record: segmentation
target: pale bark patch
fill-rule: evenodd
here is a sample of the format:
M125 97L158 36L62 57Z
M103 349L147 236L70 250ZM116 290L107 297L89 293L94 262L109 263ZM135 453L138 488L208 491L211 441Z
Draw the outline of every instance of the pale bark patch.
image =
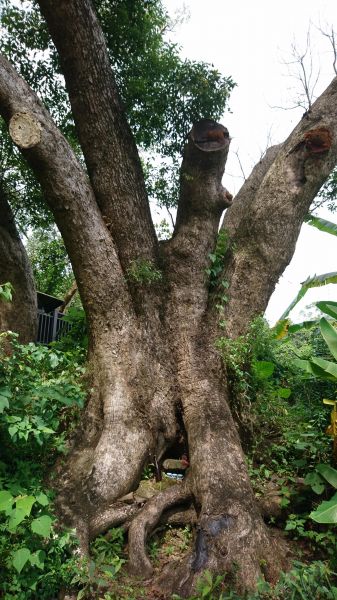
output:
M9 132L11 137L15 144L24 149L32 148L38 144L41 140L41 125L32 115L27 112L21 112L13 115L9 123Z

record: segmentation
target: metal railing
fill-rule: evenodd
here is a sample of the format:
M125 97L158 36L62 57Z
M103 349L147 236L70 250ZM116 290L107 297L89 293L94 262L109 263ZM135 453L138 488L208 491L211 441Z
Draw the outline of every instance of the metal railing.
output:
M38 326L37 343L48 344L59 339L64 334L68 332L71 328L71 324L64 320L64 315L57 310L50 313L46 313L42 310L38 310Z

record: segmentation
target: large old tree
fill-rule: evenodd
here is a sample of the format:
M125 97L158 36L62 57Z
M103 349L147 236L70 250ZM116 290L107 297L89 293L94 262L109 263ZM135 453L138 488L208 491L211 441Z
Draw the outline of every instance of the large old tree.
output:
M219 336L234 338L244 333L252 319L264 311L278 279L292 257L300 227L312 201L337 162L337 77L330 85L282 145L269 149L233 201L221 183L230 141L228 129L208 118L194 124L186 142L180 176L180 193L175 230L170 240L159 244L154 231L140 161L111 70L105 41L90 0L37 0L59 55L86 170L35 94L4 57L0 59L0 112L9 127L9 132L41 184L47 202L67 248L89 324L89 359L90 392L80 427L65 465L58 476L58 503L65 522L75 525L84 552L95 535L128 519L130 568L136 574L150 578L152 570L145 548L146 538L166 510L193 503L198 520L194 551L181 565L168 568L164 583L174 585L180 594L187 593L196 576L206 568L219 572L230 570L234 563L240 568L240 580L248 587L253 586L263 565L265 577L274 579L282 563L277 543L264 525L252 491L238 434L230 410L231 399L225 372L215 346ZM119 500L138 485L144 465L160 460L178 441L188 451L190 468L185 479L148 502L140 512ZM222 257L222 272L210 282L210 256L215 250L222 213L227 208L221 229L227 245Z

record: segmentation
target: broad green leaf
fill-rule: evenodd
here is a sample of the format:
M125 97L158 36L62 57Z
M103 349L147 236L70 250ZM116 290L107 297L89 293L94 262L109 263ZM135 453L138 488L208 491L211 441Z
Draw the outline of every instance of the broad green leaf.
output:
M322 335L333 357L337 360L337 332L335 328L323 317L320 321L320 327Z
M280 398L287 399L289 398L292 392L293 391L289 388L278 388L277 393Z
M51 530L52 523L52 519L47 515L43 515L43 516L37 518L32 521L31 526L31 530L42 537L49 537Z
M316 377L331 381L336 381L337 375L337 364L320 358L315 357L310 360L295 359L293 362L294 365L304 370L308 373Z
M18 426L17 425L13 425L8 428L8 431L11 437L14 437L16 434L18 430Z
M7 397L0 395L0 413L4 413L3 412L5 408L9 408L9 402Z
M259 378L264 379L268 378L269 377L273 374L275 367L275 366L272 362L266 361L255 361L253 365L255 372Z
M335 319L337 319L337 302L329 301L320 301L316 303L316 306L323 312Z
M321 358L315 357L313 357L310 362L312 363L312 367L315 373L317 373L317 367L325 373L327 377L333 379L337 379L337 363L332 362Z
M312 375L314 375L311 364L311 361L307 360L299 359L295 359L293 362L294 365L299 368L303 370Z
M316 467L316 471L331 485L335 488L337 489L337 470L330 466L331 465L323 464L318 464Z
M9 521L8 525L8 529L10 532L14 532L19 524L25 519L26 515L25 511L21 509L15 508L12 512Z
M328 233L332 235L337 236L337 224L334 223L330 221L315 216L311 214L310 214L305 217L304 221L311 226L316 228L321 231Z
M311 512L309 516L315 521L319 523L332 524L337 522L337 493L328 501L323 501L316 510Z
M43 493L40 493L40 494L36 496L36 500L39 504L43 506L47 506L49 504L49 500L47 496Z
M59 363L59 359L56 353L50 353L49 358L51 367L53 368L57 367Z
M4 490L0 491L0 511L6 511L13 505L14 501L14 499L12 495L8 491Z
M310 288L314 288L324 286L331 283L337 283L337 272L328 273L319 275L315 275L312 277L308 277L306 281L302 285L300 290L297 295L281 316L279 320L281 321L286 319L286 318L292 310L304 296Z
M312 489L316 494L320 494L324 492L325 486L321 476L315 471L312 472L307 474L304 480L305 485L310 485Z
M0 387L0 395L8 398L9 400L12 396L12 393L10 389L7 387Z
M18 498L16 501L16 508L19 509L23 510L25 512L25 516L29 516L31 511L31 509L36 500L34 496L30 496L26 495L28 496L23 496Z
M39 550L30 556L29 560L32 566L36 566L40 569L44 569L44 562L46 555L46 554L43 550Z
M12 563L17 572L20 573L27 562L30 558L31 553L29 549L27 548L20 548L20 549L14 552L13 556Z

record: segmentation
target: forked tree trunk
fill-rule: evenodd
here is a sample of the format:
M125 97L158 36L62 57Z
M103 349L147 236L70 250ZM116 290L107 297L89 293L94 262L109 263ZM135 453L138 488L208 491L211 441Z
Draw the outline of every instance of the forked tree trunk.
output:
M24 343L36 341L37 325L37 301L34 278L27 254L16 227L13 214L7 200L4 184L0 182L0 284L10 282L13 288L11 302L0 301L0 333L10 330L19 334L19 342Z
M250 320L263 311L278 279L292 255L300 226L312 200L337 161L337 82L336 78L283 145L268 152L231 205L231 197L221 184L229 143L228 130L209 119L194 125L185 149L181 173L181 188L176 227L172 239L160 245L155 237L134 142L126 122L110 68L102 34L89 0L38 0L62 61L78 134L88 169L89 179L41 103L5 59L0 59L0 111L10 125L10 132L39 179L67 247L89 323L90 342L89 361L90 392L82 422L65 466L59 471L59 506L65 520L75 526L85 552L91 538L110 527L129 521L130 569L138 575L150 577L153 570L145 549L145 540L164 512L193 502L199 519L193 553L180 565L169 566L164 576L166 587L187 595L196 579L205 568L221 572L239 569L238 579L242 588L253 588L262 568L266 577L273 580L282 564L281 552L262 520L255 501L237 431L230 412L226 375L214 345L220 334L234 338L247 330ZM161 460L167 450L183 438L189 455L190 469L183 483L166 490L147 503L141 511L124 505L120 498L137 487L145 464ZM209 281L210 252L214 252L222 210L229 206L224 222L228 243L218 287L226 280L228 301L218 303L218 289Z

